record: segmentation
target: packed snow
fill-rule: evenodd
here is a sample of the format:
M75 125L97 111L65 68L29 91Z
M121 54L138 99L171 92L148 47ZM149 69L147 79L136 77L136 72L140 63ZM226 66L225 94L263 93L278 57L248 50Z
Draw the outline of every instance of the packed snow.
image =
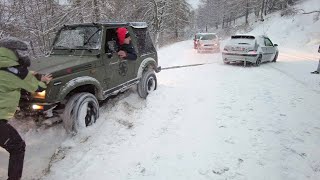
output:
M205 179L233 179L312 180L318 180L320 176L320 157L318 152L320 147L320 110L320 76L309 74L317 67L320 56L317 51L320 41L320 20L315 21L314 14L304 15L297 15L293 17L280 17L279 13L274 13L266 18L264 22L255 22L252 34L267 34L274 43L279 44L280 52L278 62L263 64L259 67L244 67L240 64L232 65L224 65L220 53L212 54L199 54L193 49L193 41L186 41L162 48L158 53L160 65L164 67L198 64L205 65L165 70L158 74L158 89L145 100L139 98L134 88L104 103L101 109L100 117L96 124L73 137L67 136L61 124L49 128L39 127L31 120L20 121L16 120L11 121L26 141L27 147L23 179L29 180L36 179L55 180L59 179L70 180L94 179L99 180L111 179L115 180L134 179ZM8 157L8 153L0 148L0 179L6 179ZM298 6L310 12L313 7L319 7L319 0L310 0ZM228 41L222 41L221 48Z

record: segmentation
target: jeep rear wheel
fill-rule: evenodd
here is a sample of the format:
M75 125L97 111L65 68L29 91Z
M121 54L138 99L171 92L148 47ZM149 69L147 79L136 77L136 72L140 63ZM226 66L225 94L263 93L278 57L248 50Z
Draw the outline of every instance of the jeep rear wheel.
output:
M141 98L145 98L151 93L157 89L157 79L155 74L153 70L149 70L144 73L143 74L141 79L139 83L138 84L138 93Z
M96 121L99 117L99 104L96 98L93 94L89 93L80 93L72 96L68 101L65 108L62 118L64 127L68 133L75 134L77 133L83 129L95 123Z

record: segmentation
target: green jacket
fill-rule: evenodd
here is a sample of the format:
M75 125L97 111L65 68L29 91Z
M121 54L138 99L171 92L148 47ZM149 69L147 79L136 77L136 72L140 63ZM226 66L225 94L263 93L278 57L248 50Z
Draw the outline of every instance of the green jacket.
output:
M21 88L29 92L35 92L39 86L46 89L46 85L42 82L39 82L29 71L27 75L24 79L22 79L12 73L0 70L0 119L8 120L13 117L19 103L20 98L20 94ZM17 57L13 51L6 48L0 47L0 68L5 68L19 65Z

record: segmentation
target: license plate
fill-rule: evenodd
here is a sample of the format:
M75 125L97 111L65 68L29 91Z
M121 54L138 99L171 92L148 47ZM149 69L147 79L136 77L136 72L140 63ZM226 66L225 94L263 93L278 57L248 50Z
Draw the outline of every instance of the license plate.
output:
M233 47L232 50L235 51L244 51L245 49L246 48L238 47Z

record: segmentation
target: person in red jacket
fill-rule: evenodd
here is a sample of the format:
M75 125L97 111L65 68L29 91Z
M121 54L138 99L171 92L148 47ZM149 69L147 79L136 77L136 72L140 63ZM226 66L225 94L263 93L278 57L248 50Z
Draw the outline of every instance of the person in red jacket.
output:
M137 55L135 50L131 42L131 38L129 33L127 29L123 27L117 29L117 33L118 41L120 46L119 49L118 54L121 59L135 60L137 59Z

